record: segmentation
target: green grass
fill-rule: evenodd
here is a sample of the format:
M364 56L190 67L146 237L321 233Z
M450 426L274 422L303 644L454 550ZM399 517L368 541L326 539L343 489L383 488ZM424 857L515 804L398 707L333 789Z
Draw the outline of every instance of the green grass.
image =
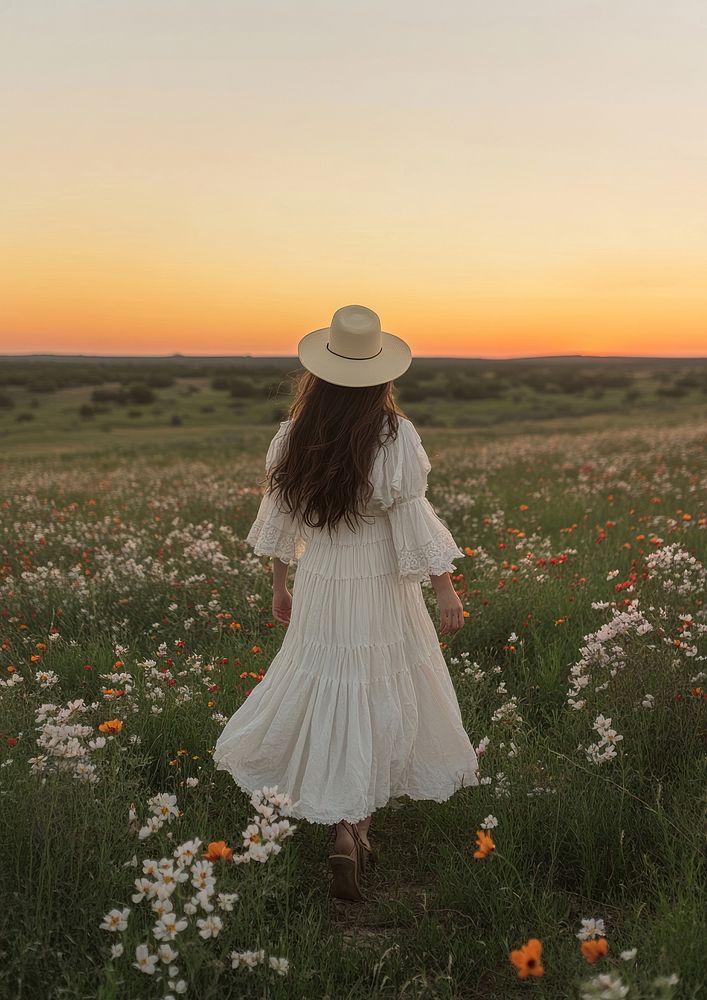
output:
M155 401L145 404L92 403L93 385L59 385L53 393L32 390L32 383L0 385L0 444L6 454L31 455L112 451L123 447L153 449L188 447L209 438L229 437L236 427L272 425L287 415L289 378L297 369L291 366L264 380L251 376L253 396L231 396L227 391L212 389L212 379L204 376L175 376L172 386L154 389ZM707 366L699 361L692 374L696 384L678 389L684 395L663 397L667 367L635 359L626 383L635 396L628 395L626 386L615 387L607 374L605 387L589 360L578 361L561 370L579 377L582 391L551 391L553 382L540 389L523 381L534 376L533 364L505 363L503 387L496 398L483 398L484 372L469 368L467 397L455 400L446 387L451 374L441 361L422 359L397 384L397 393L406 412L421 428L455 431L487 438L523 432L542 433L553 428L580 430L610 424L616 426L639 425L659 418L661 425L707 419L707 397L703 383ZM411 391L420 384L410 381L428 369L437 373L428 383L430 396L419 400ZM56 361L43 363L48 381L58 380L66 365ZM111 363L95 363L96 370L110 380ZM122 383L108 380L99 388L117 390ZM99 407L91 416L81 416L81 406ZM135 375L148 377L152 368L137 366ZM27 380L37 363L25 363ZM6 376L23 365L6 365ZM690 366L683 371L683 378L690 378Z
M242 895L216 941L195 940L179 957L180 974L198 998L449 998L578 997L580 981L612 969L632 985L629 997L651 997L656 975L679 974L676 996L697 998L705 980L704 858L705 700L692 692L707 655L705 592L699 570L707 565L707 513L699 485L707 472L707 421L683 402L673 414L630 419L592 415L558 423L468 429L420 428L433 464L429 497L460 543L476 553L459 561L455 583L468 613L464 630L442 645L472 741L491 738L481 769L491 784L459 791L445 803L396 801L375 813L370 835L381 859L366 882L367 903L347 904L327 899L327 829L298 819L295 834L269 862L219 868L219 889ZM276 424L238 424L226 406L197 427L199 395L178 399L190 418L180 427L118 425L109 433L80 425L57 396L51 420L16 431L0 471L0 678L13 666L25 679L16 689L0 688L0 953L0 995L18 999L159 996L168 991L129 965L147 924L131 898L136 872L129 859L158 858L192 836L239 845L252 810L247 797L209 759L220 728L256 681L278 650L283 634L271 617L268 562L254 557L242 540L256 512L264 452ZM77 697L97 706L85 716L91 726L118 716L125 727L95 758L100 781L87 786L68 774L40 777L27 762L38 754L35 709L44 702L62 705ZM587 635L611 619L611 609L592 603L635 601L654 629L619 637L626 665L577 712L566 703L568 676ZM140 842L127 821L130 804L144 819L148 797L173 791L184 814L164 831ZM593 967L585 963L575 936L583 916L604 918L611 952ZM602 712L623 737L615 760L596 766L578 748L597 739L591 723ZM672 568L645 572L651 553L674 545L695 557L684 593L671 588ZM520 982L507 956L531 936L543 940L545 976ZM232 970L225 958L232 949L260 949L291 961L285 978L264 967ZM125 957L110 961L108 946L119 937L98 929L104 913L132 906ZM165 692L156 716L143 658L187 674ZM103 689L118 657L135 684L128 697L104 703ZM496 815L495 853L474 860L475 834L487 814ZM522 722L492 722L493 713L515 694ZM42 668L57 673L58 683L43 690L34 679ZM619 951L637 946L636 963L621 962ZM635 589L615 589L636 570ZM480 665L482 678L464 672L466 663ZM653 710L640 707L646 692L655 697ZM503 771L511 795L498 796ZM424 588L435 621L433 593Z

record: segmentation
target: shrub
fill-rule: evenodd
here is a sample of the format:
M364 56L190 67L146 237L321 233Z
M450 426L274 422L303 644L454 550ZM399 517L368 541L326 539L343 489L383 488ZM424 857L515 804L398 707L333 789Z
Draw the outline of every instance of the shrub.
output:
M145 383L134 383L128 387L126 396L129 402L136 404L140 404L144 405L149 404L155 401L156 396L152 389Z

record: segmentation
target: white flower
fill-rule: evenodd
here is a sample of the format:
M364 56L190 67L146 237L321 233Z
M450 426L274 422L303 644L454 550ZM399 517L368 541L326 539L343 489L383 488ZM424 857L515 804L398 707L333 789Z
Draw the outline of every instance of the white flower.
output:
M580 930L575 936L581 940L588 940L597 937L605 936L605 925L603 919L599 918L586 918L581 921L582 926Z
M128 916L130 912L130 908L125 908L121 910L114 909L104 916L103 921L100 925L100 928L108 931L121 932L127 929L128 923Z
M178 919L176 913L171 911L162 914L158 922L154 925L153 932L154 937L159 940L174 940L179 932L185 929L188 925L188 921L184 918Z
M148 800L148 804L155 815L160 817L163 821L167 821L171 822L173 818L178 817L179 813L176 796L168 793L161 793Z
M606 719L601 713L595 720L593 724L594 729L601 734L604 730L610 728L612 720L611 718Z
M178 957L179 953L175 950L172 947L169 943L161 943L157 949L157 953L161 961L166 964L174 962Z
M625 961L632 961L636 957L637 951L637 947L631 948L633 949L622 951L620 954L621 959Z
M133 903L139 903L145 898L152 899L156 892L156 885L147 878L145 877L140 877L135 879L134 883L138 891L131 896Z
M256 951L242 951L244 952L232 951L230 957L233 970L242 966L253 968L258 964L264 962L265 955L263 949Z
M140 840L143 840L160 829L163 824L163 820L159 817L155 815L148 818L146 824L139 831L138 836Z
M240 897L238 893L234 892L235 893L219 893L217 901L220 908L225 911L233 911L234 907L234 903L238 901Z
M289 970L289 962L287 958L280 958L270 955L269 960L270 967L280 975L283 976L287 974Z
M211 887L199 890L193 898L193 901L198 903L204 912L210 913L214 910L214 906L210 901L210 895L213 895L214 888L211 885Z
M117 942L111 946L111 958L117 958L123 955L124 951L124 947L121 942Z
M587 983L583 984L583 990L580 995L581 1000L623 1000L627 995L629 991L629 987L624 985L620 977L605 973L594 978Z
M205 918L199 919L196 922L200 929L199 932L200 936L205 939L211 937L215 938L219 933L223 927L223 923L221 919L218 915L212 914Z
M157 955L151 954L146 944L141 944L136 947L136 961L132 964L145 974L153 975L159 960Z
M213 874L213 863L206 859L203 859L193 864L191 870L192 875L191 884L198 889L212 888L215 882Z
M156 898L152 900L150 905L153 912L159 917L173 912L173 905L168 895L158 894Z
M481 828L488 830L492 829L498 826L498 821L496 817L492 815L488 815L481 823Z
M665 989L675 985L679 982L679 977L674 973L669 976L662 976L655 979L653 984L656 989L665 990Z
M196 860L198 852L202 844L202 840L198 838L183 843L176 848L173 853L178 865L185 866L191 864Z

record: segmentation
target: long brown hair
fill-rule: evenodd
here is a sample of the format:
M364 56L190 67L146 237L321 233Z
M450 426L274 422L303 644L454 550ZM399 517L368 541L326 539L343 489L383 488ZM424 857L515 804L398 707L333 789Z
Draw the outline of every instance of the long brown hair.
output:
M314 527L327 527L330 532L343 517L351 528L363 512L373 490L369 475L379 445L398 436L398 419L407 417L394 399L394 382L362 387L336 386L306 371L295 380L295 396L289 408L288 442L280 459L272 468L267 479L270 488L279 493L280 502L288 511L299 511L305 524Z

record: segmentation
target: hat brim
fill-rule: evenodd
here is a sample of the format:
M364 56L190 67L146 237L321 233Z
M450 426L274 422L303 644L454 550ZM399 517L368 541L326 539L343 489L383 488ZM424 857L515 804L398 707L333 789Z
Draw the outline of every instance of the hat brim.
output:
M371 359L349 359L334 354L326 348L331 328L323 328L310 333L301 339L298 345L298 357L304 368L324 380L337 385L356 387L381 384L395 379L403 374L411 364L412 356L410 347L401 338L386 332L381 332L382 351Z

